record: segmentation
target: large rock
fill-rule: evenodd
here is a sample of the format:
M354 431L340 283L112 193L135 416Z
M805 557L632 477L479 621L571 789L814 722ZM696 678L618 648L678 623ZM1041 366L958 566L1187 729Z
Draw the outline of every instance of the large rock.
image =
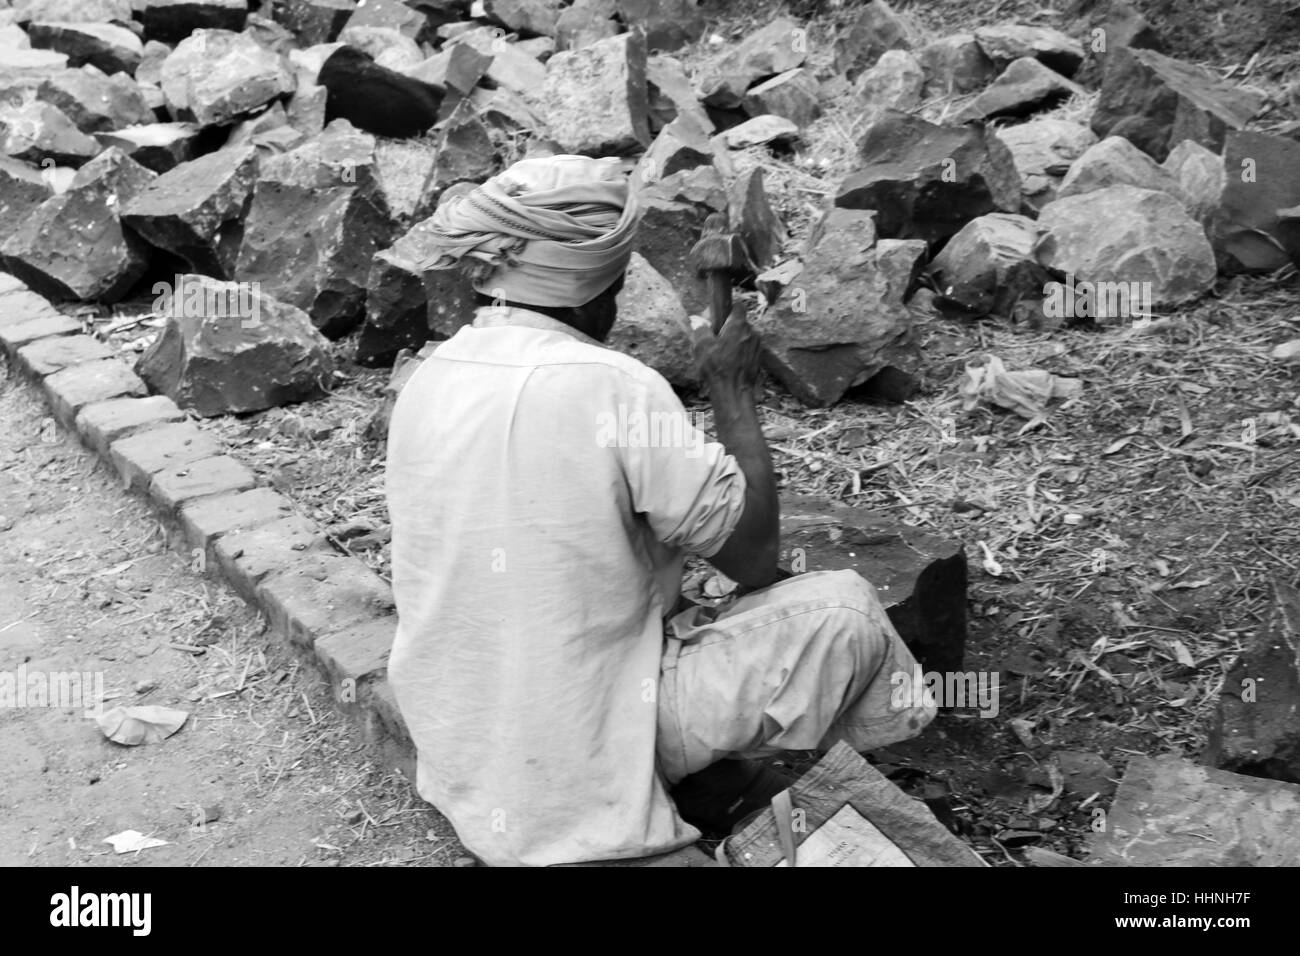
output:
M1106 61L1110 54L1122 48L1137 48L1152 49L1162 53L1168 52L1152 26L1138 10L1125 0L1108 0L1101 18L1096 20L1090 31L1085 53L1085 61L1074 79L1093 87L1103 75Z
M19 23L36 22L115 22L124 24L132 22L133 6L131 0L16 0L12 3L14 20Z
M141 60L134 73L134 77L138 83L160 87L162 65L174 47L155 40L149 40L144 45Z
M398 72L404 72L420 64L425 58L423 51L414 41L396 29L376 26L354 26L349 24L338 37L339 41L362 52L380 66Z
M348 20L345 28L361 29L368 28L389 29L412 42L432 40L432 32L428 28L428 22L424 14L413 5L408 5L398 0L366 0L355 5L354 11Z
M626 275L624 286L617 297L618 316L605 343L611 347L632 356L661 374L673 385L688 386L696 382L693 366L693 351L688 317L671 282L661 275L639 254L633 253Z
M740 149L780 142L789 143L797 139L799 134L799 127L793 122L783 117L771 115L753 117L727 129L717 136L730 149Z
M87 22L83 23L33 23L27 28L34 48L55 50L68 56L68 65L74 67L91 64L108 74L119 72L133 74L143 56L143 44L133 32L116 24Z
M150 123L94 134L102 146L120 148L134 160L149 170L159 173L165 172L190 159L196 154L200 127L190 123Z
M278 16L281 23L290 30L304 47L334 42L357 8L355 0L285 0L278 7Z
M1191 215L1212 231L1212 218L1219 208L1227 180L1224 158L1193 141L1184 139L1171 152L1161 167L1177 181L1186 206Z
M804 269L795 282L754 324L762 339L765 366L800 402L821 407L837 401L849 388L862 383L905 355L910 319L900 291L890 285L889 276L878 264L872 213L833 208L819 229L817 238L805 258Z
M79 130L70 118L55 106L47 102L29 101L18 106L0 102L0 153L38 165L50 164L80 166L96 155L101 149L96 141Z
M179 257L194 271L222 278L232 278L243 231L243 220L250 202L257 169L257 149L250 145L229 147L180 165L158 177L121 209L121 215L124 222L153 245Z
M711 164L713 153L707 134L687 119L677 119L665 126L656 137L639 163L635 182L648 184L670 176L677 172Z
M918 238L934 243L952 236L970 219L992 212L1019 212L1021 199L1019 177L1009 149L991 131L974 124L962 127L940 126L903 112L889 111L866 131L860 146L861 167L844 180L835 198L835 205L845 209L876 209L878 234L887 238Z
M411 141L384 139L376 142L375 161L378 180L386 204L396 223L408 224L427 215L433 208L426 208L425 187L438 159L438 151L432 144L422 140Z
M1086 125L1062 119L1040 118L1020 124L998 128L996 134L1009 148L1020 179L1024 201L1037 210L1055 198L1060 183L1075 161L1097 142L1097 137Z
M439 128L435 141L435 160L422 189L421 206L433 207L448 188L459 183L481 183L497 171L497 156L489 130L473 108L472 102L461 103Z
M417 136L427 131L437 120L443 97L442 90L428 83L380 65L355 48L343 45L329 53L318 73L316 83L328 90L325 118L327 123L343 118L357 128L377 135L402 138Z
M389 364L403 348L418 349L428 340L446 338L473 319L476 296L468 276L461 268L426 269L424 264L435 251L431 219L425 219L415 225L391 246L375 255L367 278L366 318L358 338L355 358L358 363L369 366ZM473 187L466 185L449 188L440 201L445 202Z
M631 29L639 28L645 33L648 50L674 51L697 40L703 35L706 26L704 13L700 8L698 0L615 0L616 8L621 20Z
M927 96L952 95L963 95L981 90L998 75L998 70L971 33L958 33L934 41L920 48L915 54L925 74L925 92Z
M885 0L869 0L860 7L855 21L837 36L834 45L834 67L836 72L845 74L851 79L874 64L885 51L896 49L910 50L921 45L922 40L909 23L893 11Z
M962 672L967 629L967 559L960 539L937 535L903 524L889 515L814 498L784 495L780 503L782 560L798 573L832 570L855 570L873 585L894 626L924 672Z
M738 175L728 189L729 228L741 237L748 252L752 265L758 270L764 269L776 260L788 236L784 224L772 208L764 188L762 167L755 167Z
M469 98L472 109L487 126L509 136L523 131L536 132L543 130L543 124L525 98L509 90L504 89L488 90L480 87L472 91Z
M51 184L41 171L23 162L0 156L0 223L18 223L23 221L51 194Z
M335 121L317 137L289 152L263 160L247 216L235 274L245 281L260 281L264 290L276 298L307 311L318 328L331 338L343 335L360 322L364 313L366 286L372 255L389 244L393 227L375 172L374 139L343 121Z
M0 84L9 87L34 87L45 77L61 71L67 68L67 55L53 51L28 49L9 46L0 47Z
M1152 159L1124 137L1110 136L1091 147L1075 161L1061 183L1057 193L1060 198L1081 194L1110 186L1125 184L1144 189L1164 191L1184 202L1185 197L1177 177Z
M511 31L530 36L542 35L554 37L563 5L562 0L485 0L484 7L488 17L505 26Z
M1090 122L1098 136L1123 135L1158 161L1164 161L1172 148L1187 138L1216 151L1221 151L1228 131L1240 129L1262 108L1263 95L1221 80L1199 67L1163 55L1152 50L1123 48L1109 55L1100 94Z
M976 28L975 38L985 53L997 67L1002 68L1023 57L1035 58L1054 71L1066 77L1073 76L1082 62L1084 53L1082 46L1078 41L1055 29L1022 24L1009 23Z
M1047 267L1089 283L1149 284L1147 305L1157 307L1175 306L1195 299L1212 288L1216 275L1214 255L1202 227L1191 217L1179 201L1167 193L1122 184L1053 201L1041 210L1038 222L1043 235L1038 248L1038 260Z
M142 19L146 38L174 44L199 30L242 31L246 25L248 10L247 0L144 0Z
M1223 769L1300 784L1300 592L1280 580L1274 586L1272 605L1266 624L1228 672L1221 691L1216 719L1208 741L1205 761Z
M1300 225L1293 215L1281 216L1282 211L1300 205L1300 143L1284 137L1257 132L1233 132L1228 134L1223 158L1226 180L1218 210L1213 214L1212 237L1222 267L1231 271L1271 271L1300 258Z
M9 272L49 298L115 302L144 274L147 264L147 246L122 226L117 212L152 181L155 176L120 150L110 147L81 168L66 191L45 201L27 218L19 223L0 248L0 258Z
M576 0L573 4L563 11L557 21L555 36L557 51L576 50L608 37L617 35L620 31L618 22L614 19L617 13L616 0Z
M806 69L801 67L780 74L749 89L742 102L742 108L751 117L763 115L777 115L792 121L799 128L805 127L820 115L819 86L814 76Z
M1012 62L995 81L958 114L957 120L963 121L1026 116L1039 110L1048 108L1073 95L1082 94L1084 89L1032 57L1023 57Z
M1300 786L1212 769L1174 755L1155 757L1131 756L1102 828L1095 828L1090 838L1090 861L1103 866L1126 867L1261 867L1294 866L1300 859ZM1164 910L1150 910L1152 915L1162 914Z
M295 85L294 77L280 58L247 35L221 30L200 30L180 42L164 62L162 69L162 89L173 118L192 119L201 125L224 124L259 109L274 100L293 92Z
M672 57L660 54L648 57L646 63L646 73L650 132L655 133L678 117L685 116L706 132L713 132L714 125L698 98L697 94L680 61Z
M668 184L660 182L642 191L639 198L641 218L637 233L635 248L655 270L672 284L688 314L705 314L708 307L708 288L688 260L689 251L699 236L704 219L710 210L699 204L678 201L662 194Z
M546 124L550 135L565 152L598 156L638 152L651 142L647 123L646 54L643 35L634 32L605 39L578 50L557 53L548 62L545 81L534 105Z
M727 211L729 202L726 183L713 165L702 165L687 169L683 169L664 178L650 183L650 195L669 202L686 204L706 208L708 212Z
M865 107L868 116L879 117L889 109L909 111L919 106L924 83L924 73L918 59L906 50L890 50L882 54L878 61L859 75L854 87L855 94Z
M929 266L939 299L977 316L988 315L1009 316L1014 305L1022 299L1040 299L1051 276L1037 261L1034 250L1039 236L1034 221L1022 215L995 213L975 218L953 237Z
M56 106L84 133L108 131L153 121L153 114L139 88L128 76L121 74L107 76L93 65L77 70L69 70L50 77L42 83L37 92L38 99Z
M700 82L704 103L722 109L735 109L741 106L746 92L759 81L801 66L806 58L806 34L796 21L785 17L778 17L749 35L703 72Z
M250 412L324 396L333 368L328 343L302 311L261 292L256 284L225 282L201 275L177 275L174 289L161 282L154 291L162 291L160 307L154 309L167 319L159 335L137 364L137 372L153 391L170 397L176 404L204 417Z
M481 34L469 34L464 38L453 42L453 51L456 46L468 46L489 59L484 72L489 85L505 88L521 94L535 95L546 81L547 69L537 58L527 53L516 44L503 42L500 38L491 38Z

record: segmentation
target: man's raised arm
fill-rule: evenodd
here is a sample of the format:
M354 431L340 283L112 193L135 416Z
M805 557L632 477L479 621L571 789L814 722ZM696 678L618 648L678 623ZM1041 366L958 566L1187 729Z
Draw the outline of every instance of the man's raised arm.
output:
M777 567L779 548L779 504L771 457L759 421L755 401L760 364L760 339L745 318L745 305L738 302L715 338L706 322L693 328L699 374L709 390L718 440L737 462L747 481L742 517L722 548L709 559L718 569L747 588L763 588L785 576Z

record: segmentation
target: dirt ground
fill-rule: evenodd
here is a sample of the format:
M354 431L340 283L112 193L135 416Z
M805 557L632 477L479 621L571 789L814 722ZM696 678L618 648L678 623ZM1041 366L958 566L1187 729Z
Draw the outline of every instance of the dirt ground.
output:
M450 864L464 855L449 827L393 769L375 765L355 729L334 709L318 673L264 632L263 622L226 588L191 571L180 555L165 548L164 531L142 500L124 493L113 474L53 424L37 394L0 367L0 562L0 671L48 674L59 672L102 674L105 707L157 704L190 712L181 730L163 742L128 748L108 741L80 707L26 706L0 711L0 866L35 865L180 866ZM129 829L167 841L168 845L119 855L103 839Z

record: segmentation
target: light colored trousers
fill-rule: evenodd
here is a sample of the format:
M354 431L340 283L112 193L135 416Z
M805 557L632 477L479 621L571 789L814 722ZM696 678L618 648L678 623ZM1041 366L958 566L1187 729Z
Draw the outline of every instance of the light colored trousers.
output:
M896 694L901 674L911 680L916 663L889 620L873 586L852 570L803 573L742 597L720 613L698 606L672 617L661 667L658 706L657 749L661 772L670 785L726 756L763 756L781 750L827 749L841 739L860 752L916 736L936 716L933 703Z

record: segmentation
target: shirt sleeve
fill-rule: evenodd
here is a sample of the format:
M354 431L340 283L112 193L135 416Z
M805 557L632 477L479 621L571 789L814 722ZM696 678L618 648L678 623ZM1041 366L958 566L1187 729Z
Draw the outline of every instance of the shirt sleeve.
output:
M631 390L624 422L620 422L618 446L634 509L644 515L656 537L666 545L708 558L722 548L740 520L745 502L746 480L736 460L720 443L712 442L699 430L669 384L655 373L638 380Z

